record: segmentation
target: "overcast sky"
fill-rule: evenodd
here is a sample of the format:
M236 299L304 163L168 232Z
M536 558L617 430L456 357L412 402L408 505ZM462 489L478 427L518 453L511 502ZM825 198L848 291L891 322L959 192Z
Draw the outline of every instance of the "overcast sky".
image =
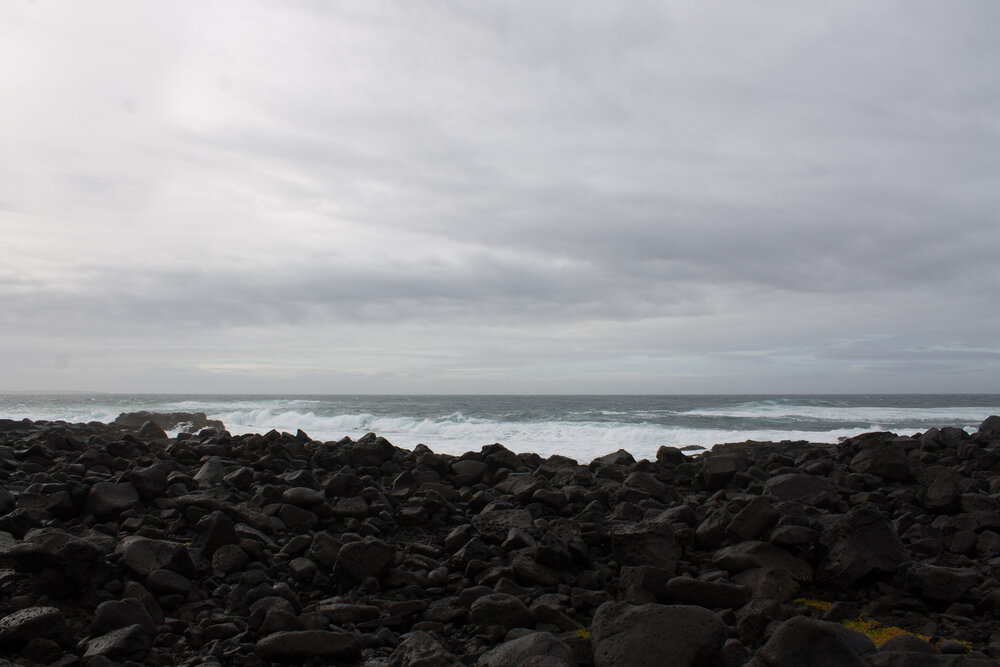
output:
M476 393L1000 392L1000 4L994 0L786 2L206 2L10 1L0 10L0 390L68 389L133 392Z

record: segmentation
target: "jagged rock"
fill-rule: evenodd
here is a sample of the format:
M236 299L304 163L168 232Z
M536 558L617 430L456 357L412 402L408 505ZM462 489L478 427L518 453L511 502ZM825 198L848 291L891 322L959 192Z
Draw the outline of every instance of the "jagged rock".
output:
M169 569L182 574L195 574L196 568L185 546L181 543L138 536L128 536L116 547L115 552L120 554L119 564L136 575L144 579L155 570L164 569Z
M496 593L479 597L472 605L469 610L469 621L481 625L496 625L508 628L523 627L534 627L533 618L527 606L518 598L512 595L501 593Z
M953 568L936 566L917 562L911 564L906 574L905 585L908 591L920 597L935 601L952 602L960 599L972 588L980 583L982 576L972 568Z
M140 624L133 624L113 630L105 634L87 641L83 659L92 659L99 656L111 659L140 658L148 652L152 645L153 636L147 628Z
M373 538L367 538L362 541L347 543L339 549L334 568L334 575L351 582L358 583L370 577L379 577L392 561L395 555L395 551L393 547L384 541Z
M901 540L891 525L874 506L863 505L853 508L826 533L823 538L828 550L817 571L817 578L841 589L850 588L864 577L875 571L890 573L895 571L908 560Z
M57 637L66 630L66 620L62 611L58 608L45 606L33 606L16 611L0 619L0 647L8 647L22 644L33 638L40 637Z
M780 501L790 501L830 509L836 509L841 502L840 495L834 486L824 479L801 473L785 473L769 478L765 484L764 493Z
M624 664L633 667L659 667L666 665L681 667L692 667L710 664L719 654L727 636L727 627L717 615L705 608L696 606L647 604L637 606L624 602L606 602L597 609L591 629L591 637L594 648L593 658L595 667L617 667Z

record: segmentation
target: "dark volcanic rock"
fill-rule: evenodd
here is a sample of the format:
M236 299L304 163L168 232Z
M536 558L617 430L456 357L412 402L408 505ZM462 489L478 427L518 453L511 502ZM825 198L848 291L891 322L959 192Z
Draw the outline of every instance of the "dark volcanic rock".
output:
M769 667L801 667L805 665L812 667L859 667L863 665L862 656L874 652L875 646L868 637L836 623L801 617L794 617L781 625L760 651L760 655Z
M254 650L264 659L283 663L301 663L312 658L322 658L340 660L357 660L361 654L361 642L357 635L342 631L313 630L276 632L258 641Z
M538 657L548 657L561 662L555 664L575 665L576 661L570 648L561 640L549 632L534 632L503 643L482 655L476 665L480 667L507 667L513 665L519 666L525 664L528 659Z
M717 615L705 608L696 606L647 604L638 606L623 602L607 602L597 609L591 629L595 667L617 667L624 664L633 667L659 667L666 665L685 667L708 665L718 656L727 636L726 625Z
M823 536L823 540L828 546L828 550L817 571L817 578L842 589L852 587L862 578L875 571L893 573L908 560L901 540L891 525L874 506L864 505L853 508L841 518L829 532Z

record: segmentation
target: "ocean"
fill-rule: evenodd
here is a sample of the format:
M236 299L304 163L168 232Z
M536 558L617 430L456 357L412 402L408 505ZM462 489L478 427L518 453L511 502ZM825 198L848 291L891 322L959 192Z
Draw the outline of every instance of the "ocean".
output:
M328 441L375 432L400 447L411 449L421 442L438 453L459 454L498 442L517 452L534 452L544 456L559 454L584 462L622 448L638 458L653 459L659 445L709 447L724 442L802 440L827 444L868 431L890 431L907 435L933 427L956 426L973 433L981 421L991 414L1000 414L1000 395L816 395L794 396L760 395L670 395L648 396L618 395L551 395L517 396L453 395L208 395L43 394L0 393L0 418L111 422L123 411L199 411L222 421L233 434L303 429L312 439Z

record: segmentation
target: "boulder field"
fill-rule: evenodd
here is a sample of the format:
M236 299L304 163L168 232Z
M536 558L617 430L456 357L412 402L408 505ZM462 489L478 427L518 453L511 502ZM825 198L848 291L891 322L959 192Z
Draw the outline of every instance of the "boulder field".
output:
M672 665L676 667L935 666L977 667L1000 664L1000 417L989 417L973 435L952 426L916 434L868 433L831 445L797 442L727 444L693 457L665 445L653 461L635 459L623 449L585 464L566 457L515 453L496 443L458 457L439 454L422 445L406 451L373 434L331 442L313 441L304 431L233 436L220 424L170 439L153 419L122 418L114 424L0 420L0 665L335 665L561 667Z

